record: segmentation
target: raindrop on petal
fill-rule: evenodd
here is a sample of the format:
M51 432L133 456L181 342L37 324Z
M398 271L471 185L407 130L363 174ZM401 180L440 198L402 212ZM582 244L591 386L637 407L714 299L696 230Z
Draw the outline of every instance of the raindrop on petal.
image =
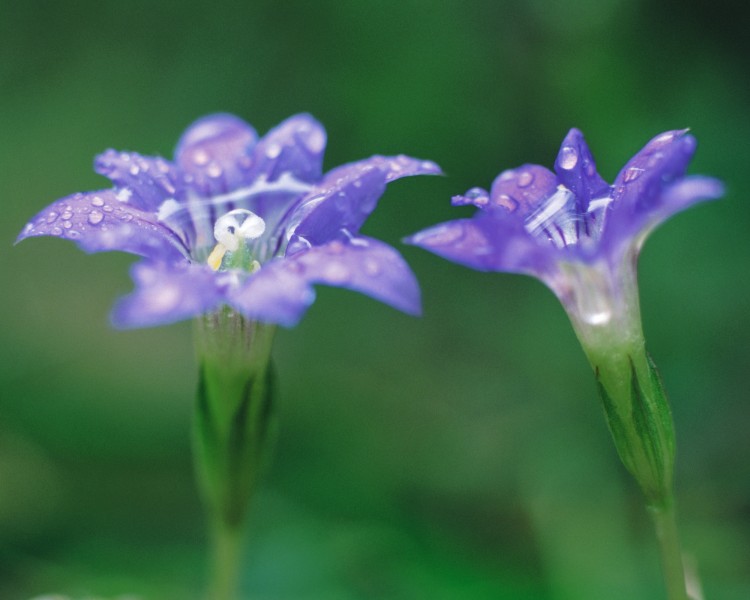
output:
M534 175L528 171L524 171L518 176L517 183L518 187L527 187L532 183L534 179Z
M575 147L570 146L566 146L561 149L560 158L560 166L564 169L569 170L573 169L576 165L578 161L578 153Z
M96 196L91 200L91 205L99 207L103 206L104 202L100 197Z
M629 167L625 173L624 177L624 181L629 183L639 178L644 171L644 169L636 167Z
M104 218L104 214L97 210L93 210L88 216L88 220L90 224L95 225L99 224Z
M47 216L47 220L46 218L47 223L53 223L58 217L58 213L54 211L51 211Z

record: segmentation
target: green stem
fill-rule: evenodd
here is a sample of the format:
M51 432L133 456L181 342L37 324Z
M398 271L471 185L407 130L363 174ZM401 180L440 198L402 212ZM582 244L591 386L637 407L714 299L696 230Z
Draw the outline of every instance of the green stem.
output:
M671 498L663 504L649 506L648 508L654 522L660 549L663 575L667 593L668 600L689 600L686 588L685 576L674 507L674 503Z
M239 571L242 548L242 529L238 527L232 527L225 524L219 519L214 519L212 526L212 532L211 580L207 600L238 600Z

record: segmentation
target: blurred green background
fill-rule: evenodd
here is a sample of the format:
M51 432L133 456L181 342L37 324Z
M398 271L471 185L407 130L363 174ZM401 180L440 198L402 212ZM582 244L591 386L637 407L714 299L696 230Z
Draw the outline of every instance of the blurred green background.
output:
M218 110L238 113L262 133L294 112L309 111L324 123L329 135L326 168L376 153L405 153L438 161L448 176L393 183L363 231L397 245L418 274L424 294L424 318L414 320L357 293L320 288L318 300L298 328L280 331L274 352L281 383L281 429L276 458L254 506L243 585L247 598L275 600L428 599L646 600L663 598L651 524L611 445L586 362L558 301L539 283L526 277L473 272L398 242L402 237L428 225L466 213L449 207L449 197L475 185L488 186L499 171L528 161L551 166L568 127L582 128L608 180L649 138L667 129L691 127L701 146L690 171L720 176L729 186L725 200L678 215L646 244L639 274L648 344L671 392L679 446L677 491L684 542L710 600L746 600L750 595L750 407L748 400L750 212L742 187L750 152L748 5L737 1L588 0L572 3L537 0L411 0L286 2L0 1L0 196L5 213L0 221L2 291L0 302L0 598L14 600L50 592L157 600L198 599L204 580L205 543L201 510L192 479L189 432L196 380L190 323L122 333L109 328L107 314L115 298L131 289L125 254L85 255L69 243L44 238L11 246L27 219L58 197L109 185L90 168L94 155L110 147L169 157L180 133L195 118Z

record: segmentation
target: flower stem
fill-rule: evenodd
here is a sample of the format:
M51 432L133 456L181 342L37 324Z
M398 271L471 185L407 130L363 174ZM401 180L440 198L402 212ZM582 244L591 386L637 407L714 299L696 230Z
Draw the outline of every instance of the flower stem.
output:
M653 519L660 549L663 575L667 593L668 600L688 600L682 556L678 533L673 499L669 498L666 502L647 507Z
M238 600L239 571L242 548L242 528L229 525L216 518L212 524L212 533L211 579L207 600Z

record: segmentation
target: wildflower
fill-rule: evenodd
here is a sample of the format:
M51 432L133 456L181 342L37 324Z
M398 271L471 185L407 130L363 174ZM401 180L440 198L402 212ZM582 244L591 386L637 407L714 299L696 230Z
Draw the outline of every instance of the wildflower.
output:
M167 323L210 312L226 304L248 319L291 326L296 323L314 299L313 283L355 289L411 314L419 313L419 291L413 274L394 248L358 233L362 224L375 207L388 182L406 175L439 173L437 165L401 155L393 157L376 156L322 173L322 158L327 136L321 125L309 115L294 115L260 139L252 127L235 116L220 114L201 119L188 128L178 143L174 161L109 150L95 159L95 170L111 180L115 188L71 195L51 204L28 223L17 239L45 235L71 239L87 252L121 250L145 257L131 271L137 290L117 304L112 319L120 327L139 327Z
M564 139L556 160L554 174L542 166L528 164L499 174L489 192L478 187L453 198L453 205L473 205L480 208L472 218L450 221L414 234L407 241L453 261L483 271L501 271L527 274L539 278L557 295L566 310L594 372L598 391L618 454L643 491L658 533L669 600L687 599L673 506L673 479L675 440L671 411L658 372L645 347L640 315L636 275L637 256L646 238L654 228L674 214L701 200L717 198L722 194L722 183L709 177L685 175L697 141L685 131L669 131L654 138L626 164L611 186L600 176L581 132L573 128Z

